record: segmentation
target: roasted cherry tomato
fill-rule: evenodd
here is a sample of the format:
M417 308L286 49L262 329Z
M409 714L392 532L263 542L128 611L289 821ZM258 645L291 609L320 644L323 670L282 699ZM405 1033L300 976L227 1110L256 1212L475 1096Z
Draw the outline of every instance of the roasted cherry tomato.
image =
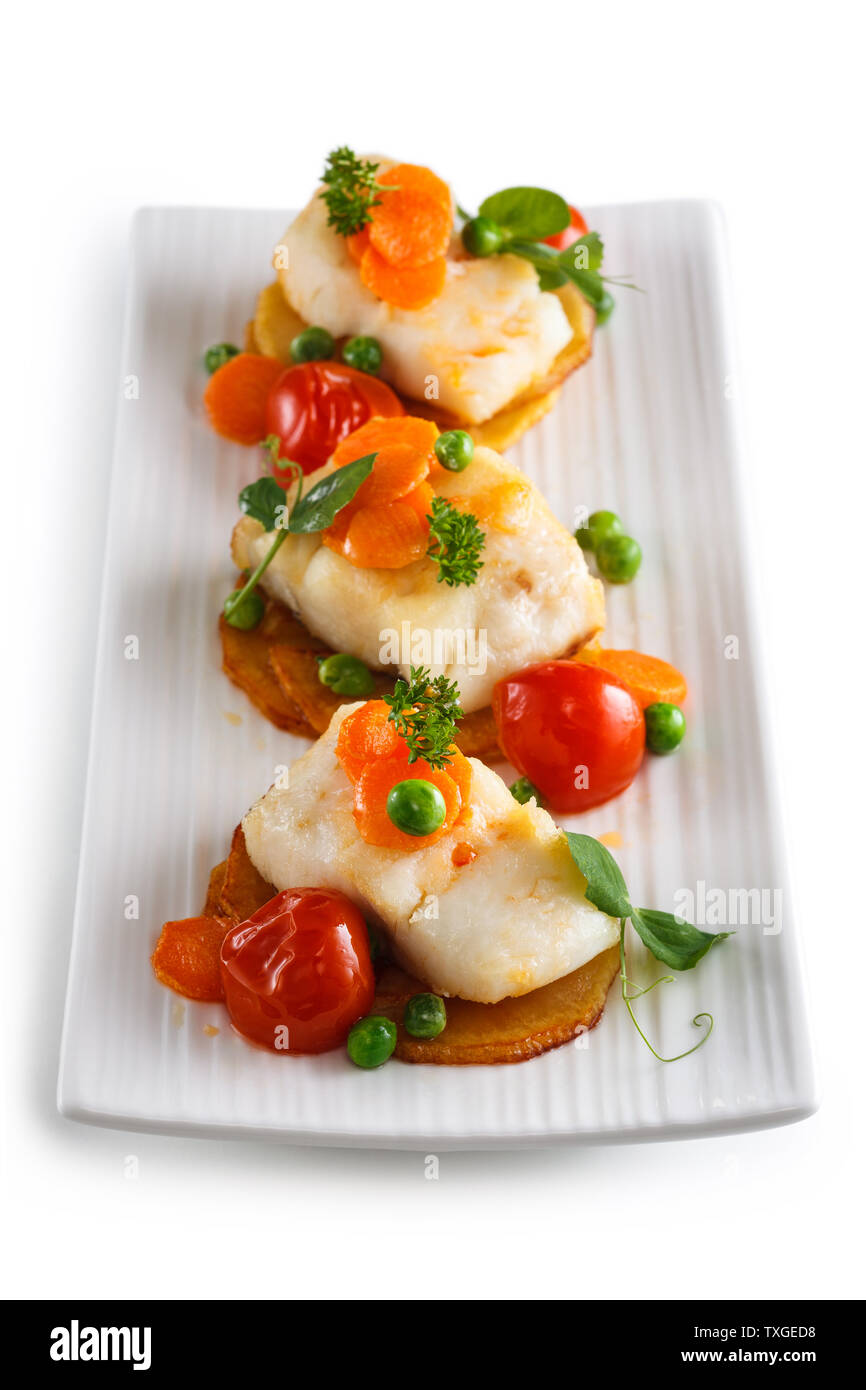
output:
M645 737L643 711L627 686L616 677L599 669L565 659L538 664L497 683L492 704L502 747L515 768L539 789L547 806L560 813L580 812L606 801L629 787L644 757Z
M560 232L545 239L545 243L558 250L564 250L588 232L588 227L585 220L579 210L569 204L571 219L569 226Z
M375 985L366 924L359 911L342 893L317 887L283 891L225 936L221 951L221 972L226 1002L233 1024L241 1034L268 1049L291 1054L319 1053L343 1045L353 1024L369 1012L374 999Z
M266 408L266 433L280 437L282 455L300 464L306 474L314 471L325 463L341 440L373 416L402 416L406 411L395 393L386 383L367 373L335 361L312 361L287 368L275 382L268 396ZM288 483L292 475L285 470L274 469L278 481Z

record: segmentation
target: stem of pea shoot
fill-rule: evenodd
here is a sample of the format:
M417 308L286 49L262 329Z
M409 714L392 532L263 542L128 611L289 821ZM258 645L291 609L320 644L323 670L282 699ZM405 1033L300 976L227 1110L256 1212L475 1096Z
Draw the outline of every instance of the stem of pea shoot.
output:
M634 1026L650 1051L661 1062L674 1062L690 1055L703 1045L708 1039L713 1030L714 1020L711 1014L702 1011L691 1020L694 1026L699 1027L704 1019L709 1023L707 1031L693 1047L671 1058L662 1057L652 1045L637 1021L632 1006L632 1001L643 996L660 984L673 982L673 976L661 977L645 988L632 987L636 992L628 993L628 987L631 983L626 976L625 945L625 936L626 918L621 918L620 923L620 939L619 944L621 989L622 997Z
M241 604L248 595L254 591L259 580L277 552L289 533L287 516L283 525L278 527L278 533L273 543L263 558L247 580L243 587L232 595L231 605L232 610ZM287 460L284 462L296 473L298 485L298 491L295 503L296 508L301 499L303 487L304 475L300 465Z

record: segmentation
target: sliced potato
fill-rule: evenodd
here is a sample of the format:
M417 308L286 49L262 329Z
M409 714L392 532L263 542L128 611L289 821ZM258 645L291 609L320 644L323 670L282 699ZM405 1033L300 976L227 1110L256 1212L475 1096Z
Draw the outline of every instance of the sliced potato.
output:
M307 721L318 736L326 730L335 711L344 703L351 703L358 697L338 695L319 680L318 669L321 656L330 654L327 649L305 650L275 644L270 647L269 659L271 666L286 696L299 707ZM372 672L375 688L370 698L379 698L393 690L394 678L382 673Z
M601 1017L608 990L619 970L619 951L616 945L565 977L528 994L489 1005L457 999L446 999L447 1025L437 1039L423 1040L410 1037L401 1024L406 1001L415 993L426 992L427 985L398 968L387 963L378 975L376 994L371 1012L391 1018L398 1026L397 1058L407 1062L422 1062L439 1065L502 1064L524 1061L569 1041L595 1025ZM238 826L233 834L219 906L220 914L234 922L244 921L277 894L276 889L259 875L247 853L242 827Z
M210 875L207 894L201 915L205 917L214 917L219 915L219 903L226 875L228 861L226 860L215 866Z
M256 629L245 631L230 626L221 614L219 624L224 671L234 684L244 691L252 702L269 721L283 730L313 737L313 732L298 706L287 698L269 665L269 648L274 638L268 634L265 619ZM282 608L288 620L290 615Z
M275 281L260 292L257 303L254 323L254 337L259 353L273 357L288 365L292 362L290 347L291 342L307 325L291 307L286 299L279 281Z

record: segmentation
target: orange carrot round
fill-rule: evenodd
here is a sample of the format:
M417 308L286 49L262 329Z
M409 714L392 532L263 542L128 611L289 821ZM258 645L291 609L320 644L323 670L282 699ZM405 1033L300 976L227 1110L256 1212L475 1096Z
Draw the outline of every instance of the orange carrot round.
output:
M350 563L360 568L399 569L425 555L429 542L429 524L409 499L399 499L382 505L362 507L351 519L343 546L343 554Z
M642 709L655 702L667 702L679 705L687 698L687 684L685 678L674 666L660 658L628 649L589 648L577 653L577 660L587 664L594 665L617 676L631 689Z
M368 226L364 226L357 232L345 238L346 248L352 260L359 265L370 243Z
M362 283L377 297L397 308L408 310L418 310L427 306L441 294L446 280L447 262L444 254L417 268L397 268L390 265L371 245L364 254L361 263L360 272Z
M340 726L336 747L336 756L351 779L356 780L366 764L375 759L395 755L401 747L401 740L393 723L389 721L390 708L383 700L370 700L344 718Z
M220 971L220 951L228 926L220 919L206 916L166 922L151 958L152 967L158 980L176 992L190 999L215 1003L223 999L224 994Z
M253 445L262 441L266 433L265 409L268 396L277 378L286 370L285 365L275 359L250 353L240 353L228 361L212 375L204 393L204 402L212 427L221 435L240 444Z
M450 205L444 205L420 189L402 188L393 193L383 194L380 206L376 208L369 229L369 242L390 265L399 268L419 268L438 257L445 255L451 238L452 220Z
M340 467L368 454L392 445L403 444L410 445L420 453L431 455L439 431L434 422L419 417L406 415L390 417L376 416L366 422L340 441L333 454L333 462Z
M456 784L447 772L434 769L422 759L410 764L404 751L396 756L367 763L355 785L354 816L360 834L367 843L382 847L414 851L434 844L454 824L461 809L461 798ZM430 835L417 837L408 835L393 824L387 813L387 799L392 788L399 782L414 779L428 781L439 790L445 803L446 813L442 826Z
M427 167L408 163L400 163L383 172L379 180L384 186L398 188L402 191L409 189L422 192L450 209L451 205L451 193L448 184ZM373 212L374 221L378 210L374 207ZM388 194L381 196L388 197L393 195Z

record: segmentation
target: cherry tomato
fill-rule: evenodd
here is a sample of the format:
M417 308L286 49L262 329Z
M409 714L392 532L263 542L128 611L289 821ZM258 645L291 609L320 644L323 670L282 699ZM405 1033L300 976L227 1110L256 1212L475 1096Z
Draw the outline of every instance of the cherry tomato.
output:
M353 1023L370 1011L376 991L366 924L359 910L340 892L317 888L301 888L283 891L225 936L221 951L221 973L228 1010L234 1026L245 1037L271 1050L293 1054L319 1053L343 1044Z
M497 683L492 704L502 748L519 773L531 780L551 809L561 813L579 812L605 802L630 785L644 757L645 737L643 714L635 696L620 679L599 669L565 659L538 664Z
M544 239L546 244L560 251L570 246L589 230L585 220L579 210L569 204L571 216L570 225L560 232Z
M282 455L300 464L306 474L314 471L325 463L341 440L373 416L393 417L405 414L404 407L392 389L379 379L341 363L332 361L314 361L287 368L273 385L266 403L266 432L280 437ZM279 482L287 482L291 475L285 470L274 469Z

